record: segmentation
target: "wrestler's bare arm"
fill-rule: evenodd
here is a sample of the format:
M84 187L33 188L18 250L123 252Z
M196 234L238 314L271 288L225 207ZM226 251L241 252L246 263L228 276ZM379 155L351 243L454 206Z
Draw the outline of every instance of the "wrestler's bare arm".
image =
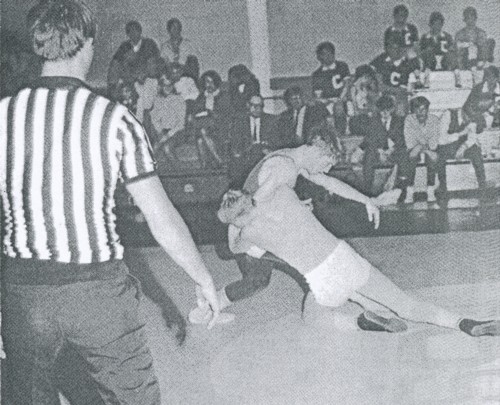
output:
M331 194L335 194L344 198L364 204L367 211L369 221L374 223L375 229L378 228L380 220L380 213L378 208L372 200L372 199L358 191L352 187L338 179L321 173L317 174L310 174L306 171L300 173L305 177L314 183L323 187Z
M168 197L158 177L152 176L127 184L127 188L139 208L145 216L151 232L159 244L172 258L196 283L200 285L206 298L212 307L214 313L218 314L219 309L213 280L204 263L184 221Z

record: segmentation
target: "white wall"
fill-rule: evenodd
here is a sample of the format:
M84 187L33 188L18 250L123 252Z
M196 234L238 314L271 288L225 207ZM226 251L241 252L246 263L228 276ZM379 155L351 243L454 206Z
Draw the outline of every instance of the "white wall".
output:
M398 4L406 4L410 11L409 21L417 25L420 33L428 31L428 19L431 11L441 11L445 17L445 30L454 35L463 26L462 17L462 10L469 5L477 8L479 17L478 25L497 40L496 61L500 61L500 1L495 0L314 0L268 0L268 5L273 77L309 75L317 66L315 55L315 47L318 43L326 40L331 41L336 45L338 58L347 61L352 69L371 60L382 51L383 32L392 22L392 8Z
M316 44L324 40L330 40L336 44L338 58L347 61L352 69L362 63L369 61L381 51L383 31L391 22L392 9L396 4L406 3L410 10L410 21L416 24L421 32L426 31L429 13L439 9L446 17L445 29L453 34L462 26L462 10L469 5L475 6L479 14L479 24L497 41L496 62L500 61L500 0L268 0L270 39L273 77L309 75L317 66L314 51ZM190 38L200 50L202 70L217 69L225 79L228 68L237 63L251 64L248 21L246 15L246 0L86 0L97 13L99 27L96 54L90 77L93 82L105 82L107 68L111 57L125 37L124 26L129 19L137 19L143 25L144 35L154 38L159 42L166 38L166 20L175 16L183 22L185 36ZM36 1L4 0L1 3L2 25L19 32L24 31L24 17L27 11Z

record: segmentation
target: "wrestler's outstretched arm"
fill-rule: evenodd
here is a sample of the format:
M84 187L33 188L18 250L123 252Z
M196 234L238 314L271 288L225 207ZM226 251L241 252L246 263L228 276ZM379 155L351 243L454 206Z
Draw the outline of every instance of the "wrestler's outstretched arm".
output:
M374 223L375 229L378 229L380 220L380 213L378 208L371 198L367 196L340 180L322 173L316 174L310 174L305 171L300 173L314 183L323 187L331 194L335 194L346 199L361 203L365 205L367 212L369 221Z
M127 189L132 196L136 204L145 216L151 232L159 244L186 273L199 285L204 296L212 308L214 315L208 326L210 328L214 325L219 313L219 305L212 277L206 268L186 224L168 197L158 177L152 176L127 184Z

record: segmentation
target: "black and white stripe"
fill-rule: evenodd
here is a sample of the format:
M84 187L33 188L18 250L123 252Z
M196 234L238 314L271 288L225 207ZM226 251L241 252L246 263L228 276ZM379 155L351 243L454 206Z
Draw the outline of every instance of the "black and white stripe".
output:
M141 125L126 108L92 92L76 80L59 78L50 85L45 84L21 90L16 96L0 101L0 183L5 229L3 244L4 251L9 257L28 258L63 262L90 263L123 258L123 249L115 229L114 196L117 181L121 178L125 181L133 181L154 173L154 163L149 142ZM71 81L61 86L63 80Z

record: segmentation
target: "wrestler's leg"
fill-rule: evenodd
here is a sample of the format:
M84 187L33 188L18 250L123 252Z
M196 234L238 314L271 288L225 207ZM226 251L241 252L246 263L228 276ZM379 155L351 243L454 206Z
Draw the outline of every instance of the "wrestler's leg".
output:
M366 308L380 308L380 305L389 309L402 318L409 321L427 323L448 328L460 330L473 336L494 335L500 335L500 321L477 321L461 317L456 313L426 302L418 300L406 293L398 287L378 270L372 266L370 270L370 275L368 281L351 296L351 299L358 302Z

